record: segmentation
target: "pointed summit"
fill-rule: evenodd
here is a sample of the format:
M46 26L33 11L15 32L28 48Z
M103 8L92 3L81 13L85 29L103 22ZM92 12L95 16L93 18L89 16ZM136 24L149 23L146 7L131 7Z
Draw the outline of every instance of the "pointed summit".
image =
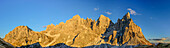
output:
M130 19L130 13L129 12L122 18L126 19Z
M129 12L125 15L128 17L130 17L130 13Z
M105 19L111 20L109 18L103 15L99 15L101 16L97 19L100 21L101 20L107 20Z

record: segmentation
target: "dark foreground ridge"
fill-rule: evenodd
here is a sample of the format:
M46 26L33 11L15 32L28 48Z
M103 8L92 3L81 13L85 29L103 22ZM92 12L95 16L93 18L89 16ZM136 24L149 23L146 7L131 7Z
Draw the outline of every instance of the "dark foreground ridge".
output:
M97 21L88 18L86 19L80 18L80 16L79 15L75 15L72 19L67 20L66 23L62 22L60 24L56 25L50 24L52 25L48 25L45 31L37 32L36 32L32 30L27 26L19 26L14 29L7 34L3 40L7 42L16 47L30 46L35 45L39 47L39 44L42 47L48 47L55 46L59 44L66 45L70 47L113 47L117 46L119 47L130 46L134 46L141 45L139 46L146 45L153 45L148 41L146 40L142 32L142 29L134 23L130 16L129 12L121 19L117 19L119 20L115 23L114 23L107 17L103 15L100 16ZM37 43L38 45L36 45Z
M159 44L154 45L156 44L152 45L133 45L119 46L115 46L108 44L95 45L84 47L82 48L169 48L170 46L170 44L164 43L157 43ZM18 48L78 48L76 47L71 47L67 45L63 44L65 43L60 43L53 46L43 47L38 43L33 43L35 44L25 46L17 47Z
M6 42L1 38L0 39L0 48L13 48L15 47L10 44Z

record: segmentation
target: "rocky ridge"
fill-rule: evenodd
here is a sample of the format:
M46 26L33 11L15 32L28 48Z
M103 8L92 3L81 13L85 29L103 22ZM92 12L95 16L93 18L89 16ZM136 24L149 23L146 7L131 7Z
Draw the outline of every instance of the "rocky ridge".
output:
M17 27L13 30L8 33L3 40L11 44L16 47L24 46L33 44L39 42L39 43L42 47L46 47L55 45L61 43L63 43L69 46L74 47L83 47L95 45L107 44L119 46L128 45L153 45L148 41L147 41L142 33L141 28L134 23L130 16L129 11L122 19L118 19L117 23L114 24L109 18L104 16L105 15L101 15L97 21L88 18L86 19L80 18L80 16L79 15L75 15L72 19L67 20L66 23L62 22L60 24L56 25L52 24L47 26L46 30L44 31L38 32L32 31L29 27L25 26L19 26Z

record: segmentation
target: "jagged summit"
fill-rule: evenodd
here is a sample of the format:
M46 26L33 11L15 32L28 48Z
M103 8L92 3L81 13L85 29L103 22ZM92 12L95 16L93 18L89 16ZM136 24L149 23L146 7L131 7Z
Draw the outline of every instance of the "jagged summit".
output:
M130 19L130 13L129 12L124 16L122 17L125 19Z
M130 13L129 12L124 16L130 17Z
M39 42L39 43L42 47L46 47L55 45L61 43L63 43L69 46L74 47L83 47L95 45L108 44L115 46L132 45L151 45L151 43L145 39L144 35L143 35L140 27L136 25L130 17L130 13L128 12L123 18L118 20L115 24L107 17L103 15L101 15L97 21L88 18L86 19L80 18L80 16L78 15L72 16L74 17L66 21L66 23L62 22L55 26L54 24L48 25L46 30L45 31L37 32L33 31L26 26L21 26L17 27L6 35L4 39L7 42L11 44L16 47L18 47L33 44Z

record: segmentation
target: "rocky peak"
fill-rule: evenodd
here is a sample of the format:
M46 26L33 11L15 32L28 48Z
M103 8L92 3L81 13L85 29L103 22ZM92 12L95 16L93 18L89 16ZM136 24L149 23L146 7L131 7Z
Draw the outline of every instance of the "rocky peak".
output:
M17 42L23 42L21 41L16 40L19 39L23 38L21 39L25 38L24 39L28 37L28 34L32 31L29 27L25 26L19 26L17 27L13 30L8 33L5 37L4 40L8 42L9 43L10 43L15 46L16 44L20 44ZM15 42L16 43L11 43L11 42ZM24 45L24 44L23 43L23 45Z
M123 15L123 19L127 20L130 19L130 13L128 12L124 17Z
M121 20L121 22L119 18L119 20L120 21L115 24L116 26L114 27L118 29L116 30L119 31L118 34L119 35L121 36L117 36L119 44L122 45L134 45L138 44L142 45L140 44L145 45L150 45L152 44L148 42L150 41L147 41L142 33L141 28L135 24L131 18L130 17L130 13L128 12Z
M111 20L107 17L103 15L102 15L98 18L97 22L97 26L98 25L102 27L105 26L109 27L106 25L110 25Z

